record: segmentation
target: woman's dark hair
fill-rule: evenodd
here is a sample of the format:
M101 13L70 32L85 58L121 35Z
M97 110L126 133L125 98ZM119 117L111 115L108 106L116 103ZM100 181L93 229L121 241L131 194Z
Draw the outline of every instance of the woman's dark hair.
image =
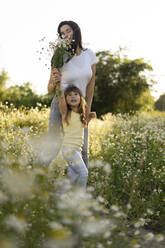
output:
M81 32L80 28L77 23L76 23L73 21L62 21L59 25L57 31L61 38L62 36L61 32L60 30L63 25L68 25L72 28L73 32L73 38L71 44L71 48L73 55L74 55L77 49L77 47L81 47L79 48L83 49L82 42Z
M80 89L73 85L69 85L65 90L64 92L65 98L66 100L67 95L71 92L77 92L80 96L80 103L78 108L78 112L80 115L80 119L82 123L85 126L83 127L87 127L86 112L86 102L80 90ZM71 110L70 106L67 103L67 110L68 110L66 115L65 117L65 121L68 125L69 123L69 118Z

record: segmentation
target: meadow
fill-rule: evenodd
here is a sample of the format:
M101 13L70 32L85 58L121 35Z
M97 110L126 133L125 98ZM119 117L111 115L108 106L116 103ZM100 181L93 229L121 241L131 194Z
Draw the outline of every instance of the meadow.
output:
M0 109L0 226L0 248L70 248L74 247L87 248L122 248L163 247L164 242L165 208L165 113L158 112L117 115L108 114L99 119L92 120L89 125L90 134L89 141L89 173L87 193L69 184L66 174L66 166L53 160L51 166L47 166L53 158L55 143L48 135L48 125L49 109L39 104L35 109L22 108L16 109L13 105L1 104ZM64 185L67 193L61 193Z

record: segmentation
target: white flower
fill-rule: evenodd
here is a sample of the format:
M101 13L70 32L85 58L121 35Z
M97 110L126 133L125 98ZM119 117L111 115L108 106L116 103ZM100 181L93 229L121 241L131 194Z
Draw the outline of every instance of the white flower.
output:
M127 204L127 209L131 209L132 207L130 203Z
M34 176L31 174L26 174L20 171L9 170L5 169L7 170L4 170L2 178L2 182L7 189L13 194L18 195L30 195L33 189L34 180Z
M111 168L110 164L106 163L103 168L106 173L110 174L111 172Z
M145 236L146 240L148 241L153 239L154 238L154 234L150 232L149 234L148 232Z
M132 246L134 247L132 248L138 248L142 247L138 244L136 244Z
M126 236L124 232L120 232L119 235L123 237Z
M94 187L90 186L91 187L87 187L87 192L91 192L95 191Z
M104 248L104 246L100 243L98 243L97 246L97 248Z
M82 225L81 228L83 235L88 235L88 236L92 235L96 235L98 233L104 233L105 229L106 231L109 225L109 221L108 223L107 221L103 219L101 220L90 220Z
M155 237L156 241L160 242L164 240L164 238L163 234L159 234L155 235Z
M118 211L119 209L118 205L116 204L112 205L110 208L112 209L110 210Z
M147 213L152 215L153 213L154 212L150 209L147 209Z
M6 201L7 201L8 197L2 192L0 190L0 204Z
M63 227L60 223L53 221L49 223L49 225L52 229L56 231L57 230L59 230L63 228Z
M100 196L99 197L98 195L97 200L102 203L104 202L104 198Z
M140 217L139 221L134 224L135 227L138 228L141 226L143 226L145 223L145 219L141 218Z
M26 134L30 132L30 128L28 127L22 127L20 130L21 133Z
M91 168L98 167L102 167L103 166L103 162L101 160L97 160L95 161L91 161L89 164L90 169Z
M138 231L137 229L134 233L135 235L139 235L140 233L139 229Z
M6 225L15 229L19 232L21 232L21 233L25 231L27 227L27 224L24 218L23 217L19 217L14 215L9 215L7 219L6 218L5 223Z
M111 236L111 232L110 231L106 231L104 234L104 238L109 238Z
M118 218L120 217L124 217L125 215L123 212L119 211L118 211L113 215Z
M107 245L109 245L109 247L112 243L112 241L107 241Z

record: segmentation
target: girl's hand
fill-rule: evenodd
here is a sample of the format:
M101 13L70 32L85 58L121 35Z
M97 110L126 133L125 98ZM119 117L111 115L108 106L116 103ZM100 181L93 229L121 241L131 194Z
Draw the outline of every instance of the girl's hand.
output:
M53 67L51 69L50 82L55 86L57 82L60 82L61 80L61 72L57 69Z
M48 86L48 93L50 93L50 94L55 92L57 82L61 82L61 72L59 72L56 68L52 67L51 68L51 72L49 81Z

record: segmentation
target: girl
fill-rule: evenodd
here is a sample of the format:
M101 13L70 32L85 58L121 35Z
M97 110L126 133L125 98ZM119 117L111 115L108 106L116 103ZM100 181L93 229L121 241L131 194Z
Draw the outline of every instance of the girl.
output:
M79 28L78 24L72 21L64 21L59 24L58 29L58 34L62 37L66 38L70 41L73 52L73 56L68 62L64 64L60 72L55 68L52 67L51 70L50 79L48 85L48 93L55 93L56 85L57 81L61 81L64 91L70 83L79 88L83 96L86 100L87 103L86 114L87 121L90 116L91 107L93 96L95 81L95 73L97 60L96 56L91 49L84 49L82 45L82 39L80 27ZM49 130L50 136L53 141L56 141L56 147L54 147L54 151L53 158L57 154L60 148L63 138L62 134L61 121L61 116L59 108L58 98L55 96L52 101L51 106L49 126ZM88 130L87 125L84 129L84 141L82 149L82 157L87 167L88 163Z
M62 117L62 122L64 134L63 142L62 147L62 154L64 158L68 164L68 174L71 184L75 183L85 189L87 183L88 171L86 166L83 160L81 155L81 151L83 143L84 133L84 129L87 125L86 112L86 104L85 100L82 95L80 90L76 86L71 85L66 88L65 92L61 89L61 93L58 97L59 105L60 112ZM96 113L91 112L89 115L89 119L94 118Z

